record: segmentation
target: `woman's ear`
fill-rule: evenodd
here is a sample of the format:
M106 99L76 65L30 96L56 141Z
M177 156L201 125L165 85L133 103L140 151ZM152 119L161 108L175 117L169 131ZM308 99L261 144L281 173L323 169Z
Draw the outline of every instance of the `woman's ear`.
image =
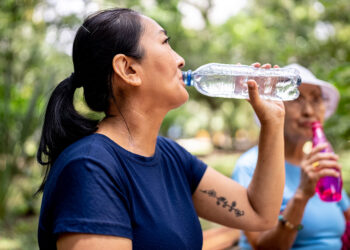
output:
M113 61L113 69L116 74L122 79L123 79L125 83L135 86L137 86L141 85L141 78L138 71L139 71L137 66L138 62L134 59L123 54L118 54L114 56Z

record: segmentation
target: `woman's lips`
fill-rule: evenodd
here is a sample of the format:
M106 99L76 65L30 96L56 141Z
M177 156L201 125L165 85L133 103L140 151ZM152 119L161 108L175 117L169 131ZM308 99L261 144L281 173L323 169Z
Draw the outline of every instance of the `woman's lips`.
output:
M183 79L182 75L179 79L182 86L183 84L184 88L186 85L183 80Z
M302 127L304 127L311 128L312 126L313 121L303 121L305 122L301 122L298 124Z

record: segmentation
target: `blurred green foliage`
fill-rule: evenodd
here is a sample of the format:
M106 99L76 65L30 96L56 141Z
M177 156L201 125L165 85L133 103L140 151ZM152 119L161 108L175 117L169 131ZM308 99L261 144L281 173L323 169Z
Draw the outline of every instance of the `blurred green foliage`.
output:
M11 184L16 176L32 176L28 166L33 164L36 152L44 110L48 96L57 82L64 76L69 68L69 56L53 47L52 44L47 43L48 31L59 33L65 29L70 28L79 20L75 16L58 18L46 22L38 15L40 10L52 8L51 3L38 0L2 0L0 4L0 114L1 121L0 126L0 218L4 218L6 214L6 206L10 191ZM32 201L37 185L32 184L29 189L23 190L23 194L26 198L25 202L27 206L25 213L33 213Z
M325 128L328 137L338 152L346 152L341 154L341 161L344 171L344 186L350 191L349 157L345 150L350 149L350 91L348 87L350 80L350 2L346 0L283 0L248 0L245 7L222 24L212 24L210 14L214 6L214 0L195 1L191 0L157 0L151 1L131 0L72 0L82 3L81 11L77 12L70 11L62 12L57 9L58 1L46 0L0 0L0 7L0 220L1 234L6 233L9 224L17 224L17 216L37 215L40 199L32 196L40 182L40 167L34 162L45 106L53 87L70 74L73 69L71 59L69 54L75 32L85 17L97 6L99 9L113 7L131 7L155 19L166 29L172 38L171 47L186 59L185 69L195 69L201 65L210 62L250 64L257 61L264 63L283 65L296 62L307 67L321 79L331 82L337 86L342 97L336 114L327 121ZM201 130L208 131L211 136L219 131L232 139L232 149L237 149L246 136L253 144L259 129L253 121L252 111L247 101L206 97L189 88L190 101L178 109L169 112L160 131L163 135L176 137L193 137ZM179 9L179 3L186 4L198 10L205 26L198 29L189 28L188 23L183 23L183 14ZM235 157L231 155L226 158L208 158L211 164L227 175L232 170ZM84 105L80 89L76 101L77 106L84 114L92 115ZM30 236L19 245L18 249L22 249L34 237ZM20 232L26 233L29 229L19 223Z

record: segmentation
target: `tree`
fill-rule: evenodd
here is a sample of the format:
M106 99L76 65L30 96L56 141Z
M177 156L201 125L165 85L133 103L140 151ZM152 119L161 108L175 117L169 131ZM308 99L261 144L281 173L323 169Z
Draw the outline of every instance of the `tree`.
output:
M26 171L35 157L36 145L39 137L43 111L47 101L46 97L56 82L59 75L67 71L67 64L63 61L67 56L51 47L45 42L47 29L51 24L40 18L36 17L36 7L46 4L39 0L24 0L20 1L12 0L2 0L0 4L0 14L1 18L0 33L0 115L1 119L0 128L0 219L6 215L6 206L12 181L17 176L31 174ZM32 195L37 187L32 187L31 191Z

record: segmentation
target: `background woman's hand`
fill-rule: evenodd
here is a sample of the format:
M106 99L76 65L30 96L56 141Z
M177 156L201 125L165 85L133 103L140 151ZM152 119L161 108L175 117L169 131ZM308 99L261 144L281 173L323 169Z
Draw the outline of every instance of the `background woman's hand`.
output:
M256 81L252 80L247 80L249 95L249 101L253 108L262 125L268 123L283 123L285 113L284 106L282 101L275 101L262 99L259 95L258 87ZM270 69L272 65L268 64L264 64L261 68ZM260 67L260 63L255 63L251 66ZM278 68L278 66L274 66L274 68Z
M315 188L318 181L321 177L327 176L331 176L338 177L340 173L341 166L337 163L338 157L335 153L328 153L320 152L328 146L324 144L321 144L311 150L310 154L307 154L302 161L301 166L301 180L299 185L298 190L305 198L311 198L315 193Z

